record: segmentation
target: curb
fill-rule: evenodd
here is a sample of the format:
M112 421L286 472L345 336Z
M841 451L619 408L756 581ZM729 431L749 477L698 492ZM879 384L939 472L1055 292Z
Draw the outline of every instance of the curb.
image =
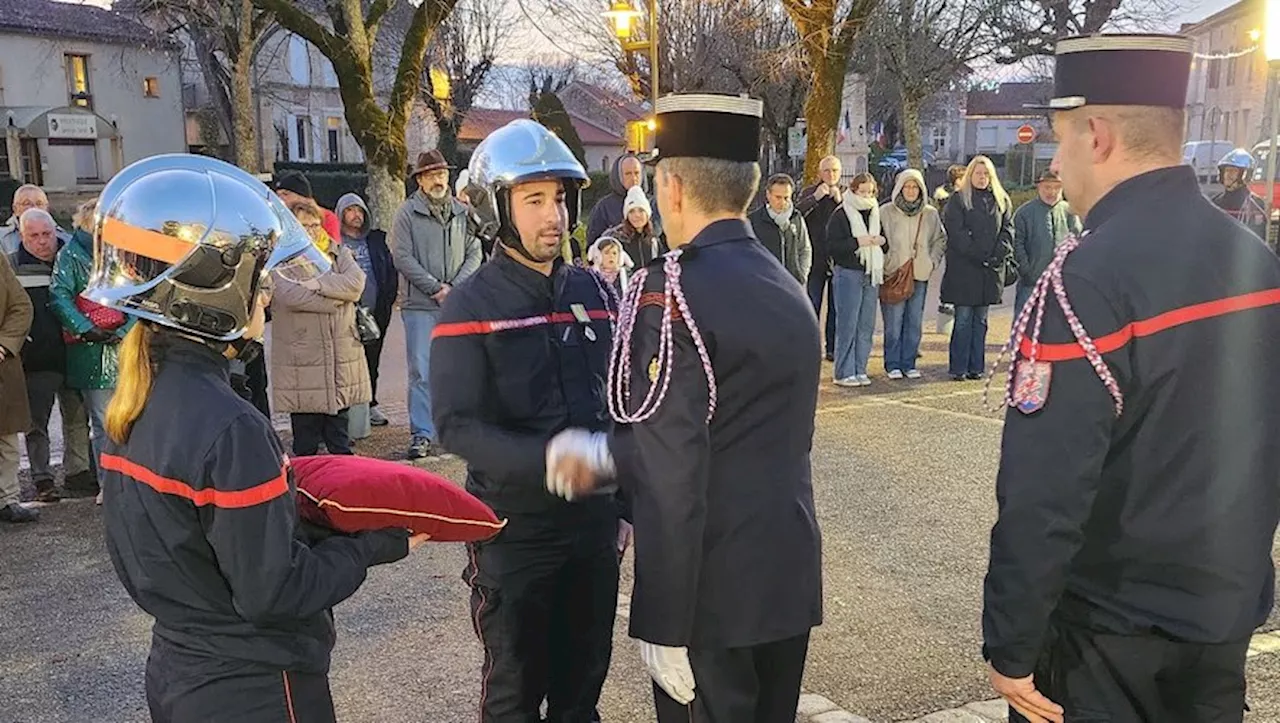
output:
M1008 707L1004 700L998 699L972 702L959 707L933 712L921 717L906 720L899 723L1008 723ZM809 693L800 695L795 723L873 723L870 719L856 715L841 708L825 696ZM1280 630L1253 634L1247 653L1247 658L1280 653Z

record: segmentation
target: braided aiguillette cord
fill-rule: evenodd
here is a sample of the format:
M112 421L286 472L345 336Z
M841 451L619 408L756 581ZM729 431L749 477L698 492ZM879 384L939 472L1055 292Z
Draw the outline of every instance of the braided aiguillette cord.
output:
M1034 312L1036 321L1030 341L1032 346L1026 362L1035 364L1039 351L1039 341L1049 289L1053 290L1055 296L1076 341L1083 350L1087 359L1114 401L1115 414L1118 418L1122 414L1124 402L1123 395L1113 374L1075 312L1068 298L1063 280L1063 269L1067 256L1079 246L1083 238L1071 234L1055 250L1054 258L1038 280L1031 295L1014 324L1009 341L1005 344L988 374L984 390L984 405L988 405L988 396L992 380L1007 355L1011 353L1011 359L1015 361L1025 337L1026 326ZM1011 363L1006 382L1006 391L1003 406L1014 407L1015 377ZM988 407L994 412L1002 407Z
M681 270L679 262L682 250L675 250L665 255L663 270L665 276L663 309L660 328L659 347L656 358L660 383L656 380L650 386L645 398L635 412L629 412L632 338L648 269L643 269L633 278L623 301L610 359L608 378L608 398L610 415L619 423L637 424L651 418L661 406L669 388L674 352L672 309L678 307L698 352L708 384L708 404L707 423L713 417L717 401L717 390L714 374L704 340L692 316L680 282Z

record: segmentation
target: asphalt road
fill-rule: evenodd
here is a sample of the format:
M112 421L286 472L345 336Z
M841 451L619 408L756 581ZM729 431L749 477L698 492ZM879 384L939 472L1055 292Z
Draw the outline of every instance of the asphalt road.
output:
M877 723L904 720L989 697L979 650L979 610L988 532L995 513L993 490L1000 431L999 417L981 410L981 383L945 380L945 337L927 336L923 382L887 382L877 356L872 359L873 387L842 391L824 380L813 455L816 502L824 537L826 623L814 632L804 688ZM24 526L0 525L0 723L133 723L147 720L141 682L151 623L125 595L106 556L99 514L91 501L70 501L43 508L43 522ZM467 617L467 592L460 578L464 553L459 545L428 544L399 564L375 569L362 590L335 610L340 633L331 676L340 720L362 723L459 723L475 720L480 654ZM625 597L616 626L613 668L600 705L605 722L652 721L649 684L626 633ZM1251 723L1280 720L1280 659L1264 655L1250 662ZM403 383L388 379L384 396L394 423L360 444L361 453L393 456L403 449ZM461 462L443 459L432 466L457 479L462 475ZM992 317L992 345L1008 323L1008 312Z

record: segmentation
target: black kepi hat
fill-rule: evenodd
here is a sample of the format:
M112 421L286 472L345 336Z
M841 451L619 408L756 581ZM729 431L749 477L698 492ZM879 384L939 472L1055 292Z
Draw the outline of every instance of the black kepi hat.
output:
M1048 104L1027 107L1048 110L1069 110L1087 105L1119 105L1185 108L1194 47L1193 40L1183 36L1158 34L1095 34L1061 39L1055 46L1054 93Z
M684 157L707 158L747 163L759 161L762 106L762 101L745 96L710 94L674 94L659 99L656 104L656 125L654 149L648 161L653 164L662 159Z

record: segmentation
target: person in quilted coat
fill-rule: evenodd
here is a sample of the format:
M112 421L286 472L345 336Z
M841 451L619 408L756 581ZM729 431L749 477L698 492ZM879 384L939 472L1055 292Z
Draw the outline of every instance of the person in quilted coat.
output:
M355 306L363 291L366 277L349 249L332 242L321 226L323 218L315 204L306 200L290 207L317 247L332 258L332 270L302 284L277 276L273 280L270 368L274 409L291 415L294 455L315 455L322 442L329 454L352 454L348 423L348 408L372 400L372 389L364 349L355 327Z

